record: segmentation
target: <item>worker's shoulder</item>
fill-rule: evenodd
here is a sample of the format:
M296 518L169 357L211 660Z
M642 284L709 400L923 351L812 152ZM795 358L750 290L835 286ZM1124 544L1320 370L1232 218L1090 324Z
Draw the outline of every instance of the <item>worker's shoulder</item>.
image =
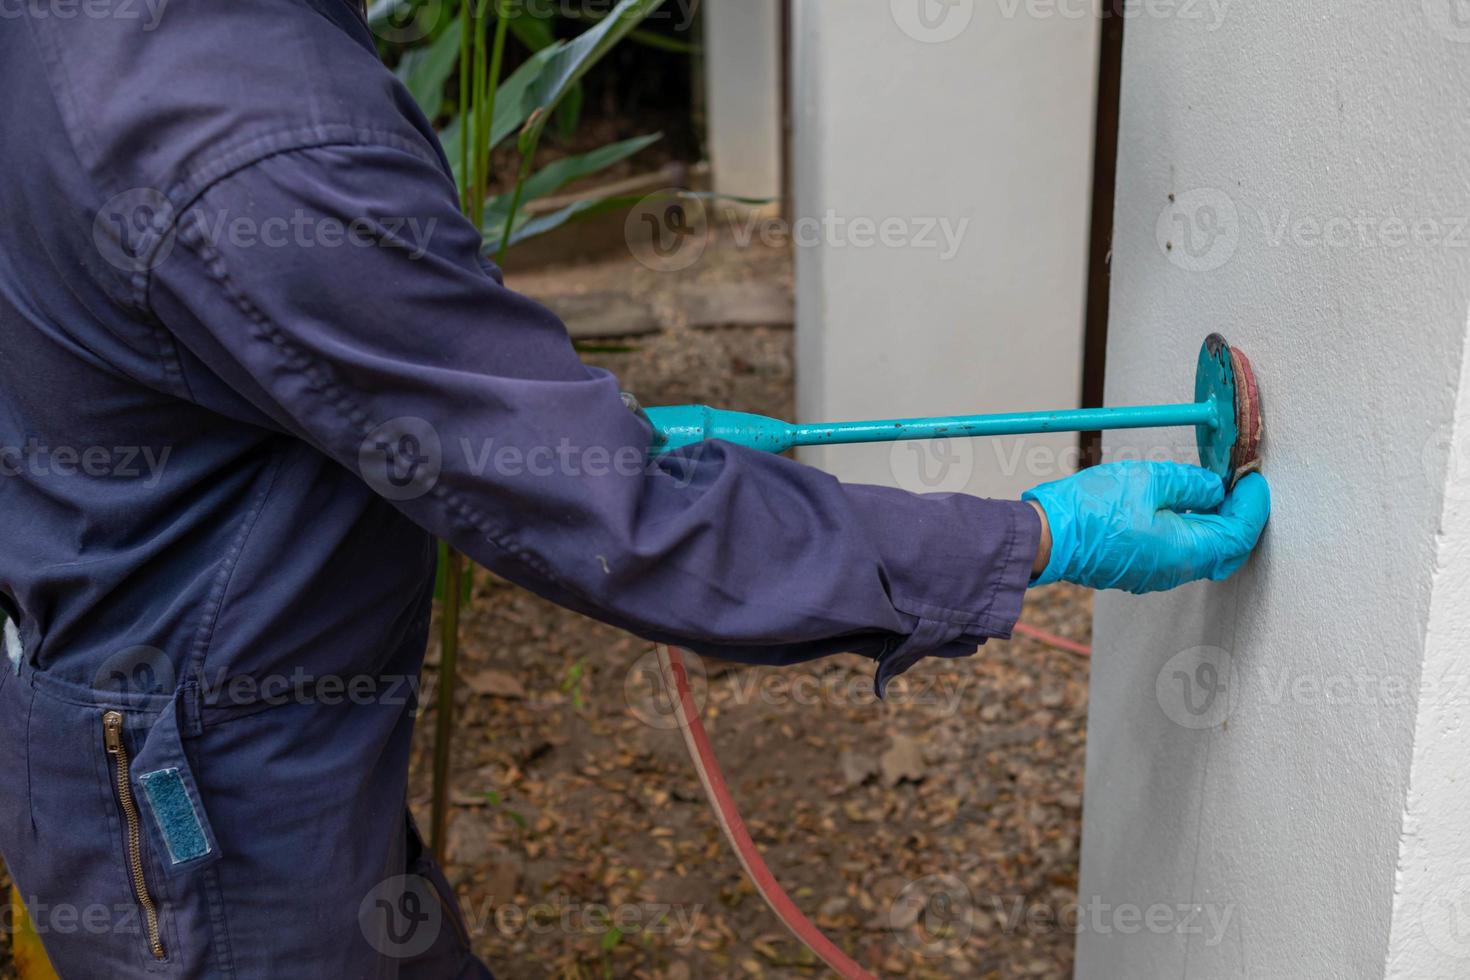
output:
M30 70L43 76L64 141L42 139L24 151L33 165L79 164L103 194L149 187L179 204L227 174L277 153L327 144L372 143L414 153L436 163L441 159L435 138L408 95L379 60L370 34L349 0L83 0L72 17L28 13L26 38L4 46L30 43L16 58L0 58L0 78ZM44 159L65 153L71 160Z

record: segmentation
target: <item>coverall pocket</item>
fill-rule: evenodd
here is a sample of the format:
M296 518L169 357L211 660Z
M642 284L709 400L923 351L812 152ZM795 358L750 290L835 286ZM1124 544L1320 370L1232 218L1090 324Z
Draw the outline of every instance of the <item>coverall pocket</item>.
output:
M103 692L27 668L0 685L0 850L57 972L66 978L194 978L236 976L216 865L221 852L194 785L200 739L188 738L177 696Z
M142 810L148 814L148 831L169 877L195 872L220 860L219 846L207 816L179 726L179 699L176 695L149 729L131 767L135 793Z
M188 891L188 883L169 884L171 879L201 870L219 859L219 847L206 816L178 726L178 698L173 699L142 733L141 742L128 736L131 729L126 708L103 708L100 717L113 798L122 827L123 859L132 895L136 902L148 952L154 962L163 964L174 958L162 911L170 906L170 891Z
M155 899L156 892L149 879L141 826L142 818L134 791L130 753L126 737L126 718L122 711L108 709L100 716L117 814L124 827L124 863L129 882L138 910L149 952L155 961L166 961L167 951L163 937L158 903Z

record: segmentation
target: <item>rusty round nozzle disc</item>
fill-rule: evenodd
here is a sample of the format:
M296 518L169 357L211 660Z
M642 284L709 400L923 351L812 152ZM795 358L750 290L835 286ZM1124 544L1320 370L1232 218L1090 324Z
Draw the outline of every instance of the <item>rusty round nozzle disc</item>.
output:
M1214 400L1222 407L1218 426L1198 426L1196 434L1202 466L1215 472L1232 485L1241 476L1259 468L1259 453L1264 427L1260 390L1253 367L1248 357L1228 344L1220 334L1211 334L1201 350L1196 385L1196 401Z

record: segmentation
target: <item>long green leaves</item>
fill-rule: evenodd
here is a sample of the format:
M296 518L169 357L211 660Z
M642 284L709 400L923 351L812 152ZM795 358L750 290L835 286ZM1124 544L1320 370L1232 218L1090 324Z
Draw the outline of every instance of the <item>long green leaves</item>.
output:
M559 46L555 56L540 74L530 94L532 105L531 116L519 140L522 154L533 152L540 139L551 113L576 84L619 42L662 5L666 0L622 0L611 12L594 26L570 42Z
M465 212L485 233L487 248L504 258L504 249L512 243L586 213L586 208L562 209L563 221L547 222L544 215L534 221L519 213L525 204L639 151L651 142L627 141L552 165L533 175L532 162L549 121L554 117L567 135L579 119L583 78L618 42L639 33L638 26L666 0L624 0L570 43L556 39L549 19L518 9L514 0L460 0L459 17L428 43L404 52L396 72L431 120L442 114L446 81L459 66L459 112L440 133L441 143L452 168ZM510 192L489 197L491 153L519 128L521 163ZM508 36L534 51L530 58L507 78L500 78ZM412 0L374 0L369 16L384 21L413 7Z
M554 17L549 13L537 13L527 10L512 18L510 24L511 33L532 52L539 52L556 45L557 39L554 27ZM579 82L559 105L556 115L558 132L564 139L571 139L580 121L581 111L584 100L584 88Z
M538 53L512 73L498 88L495 114L490 126L489 150L496 148L524 124L531 111L527 93L545 65L557 53L553 47ZM464 166L460 158L462 149L467 151L474 142L466 143L463 139L463 125L460 117L456 117L439 133L441 144L455 168L455 177L461 187L466 187ZM467 81L469 73L463 73Z
M453 20L440 36L431 44L413 48L404 53L395 72L409 90L427 117L433 121L442 110L445 85L460 59L461 40L465 36L464 25L461 20Z
M500 236L499 258L502 262L515 230L514 225L534 156L551 115L584 76L619 42L663 4L666 0L622 0L604 19L569 43L557 47L528 94L531 106L530 113L518 143L522 161Z
M641 151L660 139L662 134L652 134L608 145L588 153L557 160L519 183L512 191L490 198L486 205L482 226L487 254L503 254L506 249L527 238L553 230L574 218L587 215L594 207L607 202L607 198L578 202L552 213L533 218L523 210L532 201L554 193L569 184L603 170Z
M584 154L562 158L551 163L529 178L524 184L522 200L524 204L556 192L570 183L601 171L636 154L659 140L662 135L657 133L610 144ZM487 206L487 218L495 206ZM503 199L502 195L492 200L499 202Z

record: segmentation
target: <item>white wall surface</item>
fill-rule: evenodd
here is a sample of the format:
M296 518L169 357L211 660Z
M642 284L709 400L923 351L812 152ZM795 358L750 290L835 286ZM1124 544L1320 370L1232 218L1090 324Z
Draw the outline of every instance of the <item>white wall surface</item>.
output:
M1196 351L1206 333L1219 329L1256 360L1267 412L1266 469L1276 508L1261 551L1236 580L1142 599L1109 593L1098 598L1086 776L1078 978L1470 978L1470 589L1470 374L1465 367L1470 260L1470 23L1450 18L1450 0L1395 4L1231 4L1220 17L1137 16L1126 28L1107 398L1116 402L1161 400L1190 390ZM1106 451L1180 451L1168 434L1143 432L1106 438Z
M797 275L798 414L805 421L1073 407L1078 403L1089 218L1098 29L1086 5L1048 5L1031 0L794 0L793 61ZM848 479L925 490L962 490L1011 497L1076 465L1075 436L823 449L803 457Z
M704 0L704 53L708 139L715 191L724 195L754 198L779 198L783 192L782 180L781 31L780 0Z

